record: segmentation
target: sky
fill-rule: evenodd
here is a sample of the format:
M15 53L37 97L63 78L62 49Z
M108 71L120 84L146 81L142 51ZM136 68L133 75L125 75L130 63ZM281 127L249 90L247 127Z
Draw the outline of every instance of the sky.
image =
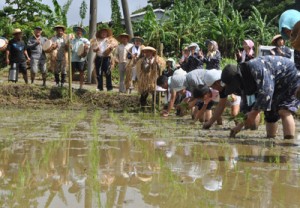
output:
M111 14L110 0L98 0L97 3L97 13L98 11L97 18L98 22L105 22L110 20ZM71 5L67 16L68 18L68 25L72 25L80 23L79 8L82 2L82 0L73 0L73 1ZM147 0L127 0L130 13L147 5ZM88 25L89 23L89 10L90 0L85 0L88 6L87 13L86 17L84 21L84 25ZM53 8L52 0L42 0L43 3L48 5ZM119 4L121 11L122 16L123 16L123 12L122 7L121 0L119 0ZM2 9L4 5L4 1L0 0L0 9ZM65 0L59 0L58 2L62 5L67 1Z

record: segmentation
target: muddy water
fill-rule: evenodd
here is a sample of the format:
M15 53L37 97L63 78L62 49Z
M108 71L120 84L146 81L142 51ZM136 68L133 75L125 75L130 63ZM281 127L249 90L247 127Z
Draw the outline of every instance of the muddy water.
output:
M228 139L228 128L234 124L226 121L223 127L214 126L210 131L202 131L199 125L191 125L188 118L174 118L163 119L147 114L121 114L98 111L94 112L86 111L26 110L0 109L1 122L0 135L0 207L132 207L300 207L300 151L298 140L284 141L280 139L269 140L262 138L265 134L263 128L255 132L245 131L235 139Z

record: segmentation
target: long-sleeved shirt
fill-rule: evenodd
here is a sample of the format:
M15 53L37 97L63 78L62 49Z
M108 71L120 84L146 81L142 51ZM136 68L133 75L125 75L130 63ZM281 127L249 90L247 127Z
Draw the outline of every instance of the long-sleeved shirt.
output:
M203 62L206 63L206 69L220 69L221 57L221 53L217 50L215 54L213 54L215 55L211 57L205 56L207 57L203 58Z
M127 57L128 52L130 49L131 47L132 49L133 44L129 43L125 44L127 45L121 44L117 47L115 57L117 61L117 62L122 63L126 63L128 60L128 55Z

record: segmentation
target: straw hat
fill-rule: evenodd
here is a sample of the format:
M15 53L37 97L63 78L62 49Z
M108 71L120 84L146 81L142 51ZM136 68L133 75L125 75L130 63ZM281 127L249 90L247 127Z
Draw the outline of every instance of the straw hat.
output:
M141 51L152 51L154 55L155 53L156 55L156 49L150 46L145 46L147 47L141 48Z
M64 32L66 28L64 27L66 26L60 25L55 25L57 26L53 27L53 30L55 30L59 28L62 28Z
M132 38L131 41L132 42L134 42L136 40L140 40L141 43L145 42L144 41L144 39L139 36L136 36Z
M125 33L123 33L118 36L118 40L119 40L123 37L127 37L128 40L131 38L129 34Z
M86 33L86 31L83 27L79 26L74 26L73 28L73 32L76 33L78 29L82 30L83 35L87 34Z
M149 50L147 51L151 51L155 53L156 51L156 49L150 46L147 46L142 49L144 51Z
M22 30L18 28L17 28L13 30L12 34L14 35L20 33L22 33Z
M300 21L298 21L294 26L292 30L290 40L291 42L291 46L292 45L294 49L299 50L300 50Z
M273 44L271 45L276 45L276 43L277 39L282 38L282 35L280 34L275 35L272 39L271 43Z
M103 31L107 31L108 35L108 37L112 36L112 34L113 34L111 29L107 28L102 28L98 30L96 34L97 35L98 34L99 36L102 32Z

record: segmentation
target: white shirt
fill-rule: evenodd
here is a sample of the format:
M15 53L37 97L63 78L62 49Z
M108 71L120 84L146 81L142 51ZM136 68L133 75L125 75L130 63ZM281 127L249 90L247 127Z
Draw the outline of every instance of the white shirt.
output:
M116 51L116 56L115 54L116 60L120 63L126 63L127 61L127 55L129 50L133 45L130 43L125 44L127 45L121 44L119 45Z

